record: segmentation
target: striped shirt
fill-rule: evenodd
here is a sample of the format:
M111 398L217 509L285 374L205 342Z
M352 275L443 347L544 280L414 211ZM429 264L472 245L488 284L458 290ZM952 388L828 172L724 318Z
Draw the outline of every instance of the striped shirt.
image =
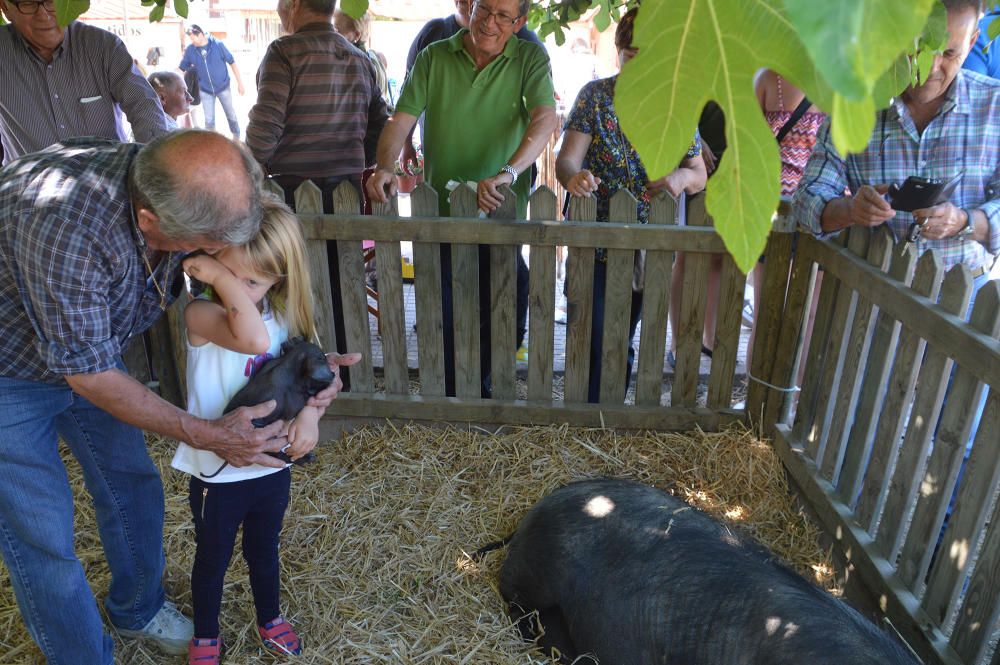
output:
M960 172L965 173L951 199L952 205L969 210L981 209L989 219L989 237L986 245L973 240L954 237L937 240L918 239L916 247L919 253L932 249L938 253L946 270L962 262L974 270L985 264L988 269L1000 248L1000 140L1000 81L967 71L959 71L941 108L922 133L918 132L904 102L896 97L890 107L878 112L874 132L864 152L850 155L846 160L839 156L832 144L829 118L821 127L814 150L794 199L794 213L799 222L821 237L832 235L821 232L820 224L823 209L830 200L844 196L845 188L854 193L863 185L900 184L910 175L947 181ZM895 217L887 222L897 241L904 240L914 219L911 213L897 211Z
M378 137L388 117L386 104L377 85L374 67L368 57L335 31L330 23L310 23L292 34L278 38L269 45L257 73L258 100L250 112L246 141L256 159L272 174L317 178L360 174L367 164L373 163Z
M51 64L41 58L11 25L0 26L0 128L5 164L21 156L70 138L92 136L121 141L128 140L121 113L127 117L137 141L146 142L167 130L160 102L149 84L134 66L133 60L122 41L110 32L79 22L72 22L65 30L63 42L56 50Z
M174 294L179 293L181 253L172 253L155 268L156 285L149 277L138 247L127 183L128 170L140 146L93 139L75 139L17 160L0 171L0 337L0 376L59 384L66 374L95 373L112 369L129 339L151 326L161 313L156 284Z

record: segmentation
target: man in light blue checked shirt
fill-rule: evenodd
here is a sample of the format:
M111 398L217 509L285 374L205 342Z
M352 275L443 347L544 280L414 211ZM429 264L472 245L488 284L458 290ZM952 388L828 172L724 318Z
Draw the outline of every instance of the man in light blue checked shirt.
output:
M949 44L943 54L937 56L926 81L920 87L910 87L877 115L875 129L866 150L843 159L833 148L828 119L818 134L817 143L793 203L796 220L820 236L835 234L852 225L875 226L887 223L898 241L905 239L914 221L921 225L916 247L919 253L932 249L938 253L946 270L961 262L971 269L977 291L986 281L995 256L1000 250L1000 81L960 69L978 35L978 0L942 0L948 11ZM950 201L911 213L893 210L885 196L890 184L900 185L910 176L947 181L961 172L962 177Z
M1000 250L1000 81L960 68L980 34L977 25L982 8L980 0L941 0L947 10L949 40L946 50L937 56L924 84L907 88L888 108L878 112L874 132L865 151L844 159L833 149L828 118L820 130L815 148L794 199L794 213L798 221L822 238L854 225L874 227L887 223L897 241L915 238L918 253L935 250L947 271L962 262L970 268L973 279L973 292L966 318L971 314L977 293L987 282L996 255ZM946 182L961 173L961 179L950 200L930 208L916 209L912 213L893 210L885 196L891 184L901 185L910 175ZM966 452L967 459L985 407L987 394L984 390L975 411Z

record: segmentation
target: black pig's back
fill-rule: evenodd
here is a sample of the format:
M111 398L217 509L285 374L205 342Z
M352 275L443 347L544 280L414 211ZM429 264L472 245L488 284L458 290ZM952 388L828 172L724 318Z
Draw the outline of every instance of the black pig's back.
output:
M876 665L917 662L849 606L822 591L786 567L757 542L660 490L629 481L602 479L569 484L544 498L525 516L513 536L499 581L503 596L528 610L559 607L579 654L595 653L603 665L658 663L669 665Z

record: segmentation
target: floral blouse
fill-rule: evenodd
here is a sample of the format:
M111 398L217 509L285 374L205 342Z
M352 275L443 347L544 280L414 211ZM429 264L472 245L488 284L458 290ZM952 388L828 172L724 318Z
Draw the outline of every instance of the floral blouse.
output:
M637 153L620 128L613 102L614 89L617 76L591 81L581 89L563 129L577 131L591 136L592 140L583 162L583 168L591 171L601 182L596 193L597 201L597 221L608 221L610 200L614 193L622 189L628 189L638 201L637 218L640 223L648 223L650 201L656 192L646 191L647 173ZM694 140L684 159L697 157L701 152L701 139L696 131Z

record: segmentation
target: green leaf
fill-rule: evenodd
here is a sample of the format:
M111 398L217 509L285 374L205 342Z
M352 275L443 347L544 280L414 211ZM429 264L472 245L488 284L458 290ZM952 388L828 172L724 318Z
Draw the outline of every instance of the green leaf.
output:
M339 4L342 11L353 18L357 19L364 15L367 12L369 4L368 0L341 0Z
M943 52L947 47L949 37L947 27L947 11L944 5L940 2L935 2L929 15L920 38L920 47L939 53Z
M914 35L920 34L934 5L944 8L938 0L837 0L830 2L818 2L814 0L784 0L789 19L815 65L832 87L844 97L856 101L870 95L875 84L901 53L912 47Z
M835 92L832 114L831 127L831 134L834 144L839 154L845 155L851 152L860 152L866 148L871 137L874 126L876 109L872 97L866 97L859 101L852 101Z
M989 23L987 30L987 36L991 43L1000 33L1000 21L994 20Z
M165 5L158 5L152 9L149 15L149 21L150 23L162 21L165 9Z
M77 19L81 15L86 12L90 4L89 0L55 0L57 22L59 26L64 27L68 26L70 22Z
M610 26L611 22L611 17L609 8L607 6L603 6L593 17L594 25L600 33L602 32Z
M189 8L187 0L174 0L174 9L177 14L183 18L187 18L189 13Z
M933 66L935 55L934 51L925 48L917 52L916 59L916 65L914 83L918 84L925 81Z
M913 75L910 64L911 59L909 55L901 55L876 83L872 95L875 109L887 108L892 98L897 96L911 84Z
M801 89L821 108L832 109L833 92L804 55L805 50L784 14L780 0L688 0L646 0L642 5L636 25L635 41L640 53L621 71L614 101L625 133L637 148L651 179L662 177L677 166L691 142L702 107L711 98L720 104L726 116L727 152L708 190L706 203L720 234L741 270L748 273L764 248L773 213L780 198L780 158L774 135L761 113L753 87L754 74L762 67L772 68Z

